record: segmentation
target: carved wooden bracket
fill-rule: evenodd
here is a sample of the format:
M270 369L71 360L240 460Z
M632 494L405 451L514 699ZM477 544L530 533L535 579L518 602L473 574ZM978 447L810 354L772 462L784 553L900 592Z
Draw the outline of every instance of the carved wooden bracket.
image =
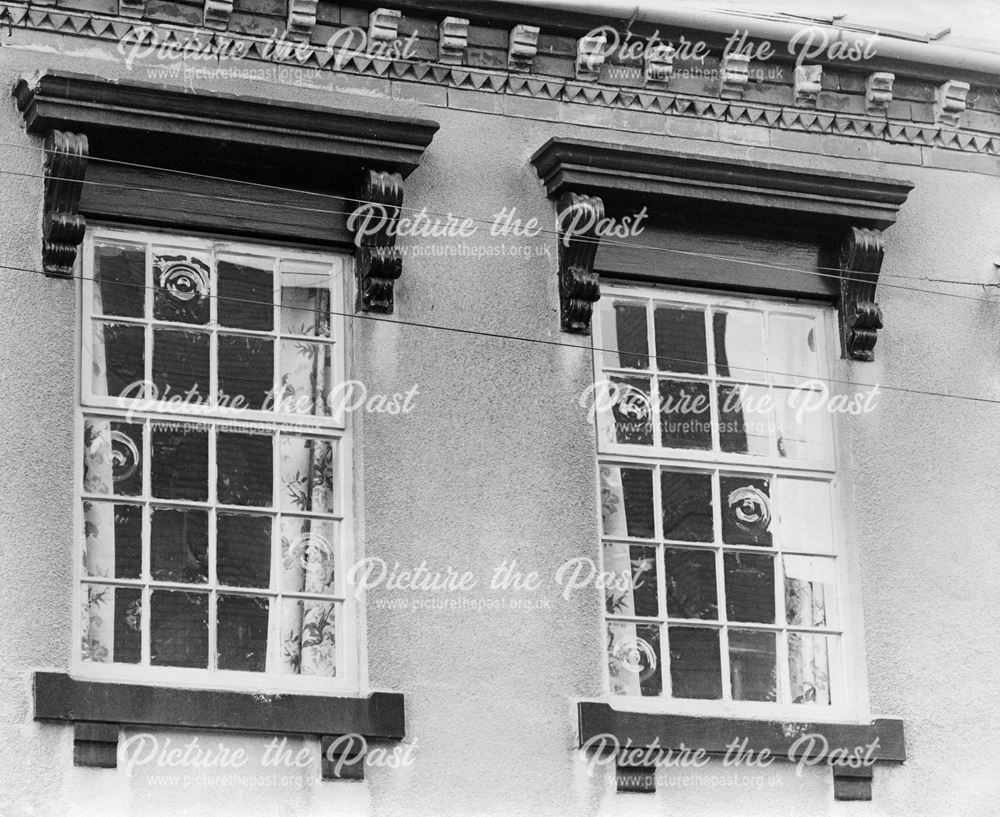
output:
M86 222L79 209L89 150L87 136L54 130L48 134L45 143L43 236L43 267L46 274L68 278L72 273L78 247L84 237Z
M559 287L561 310L561 322L563 331L581 334L589 334L593 304L600 299L599 276L593 270L599 239L596 226L604 217L604 205L601 198L575 193L565 193L559 200L557 206L557 218L559 230Z
M884 254L883 238L881 230L853 227L845 236L841 244L840 257L841 280L840 285L841 300L839 309L843 352L844 356L854 360L873 361L878 329L883 328L881 309L875 301L876 288Z
M395 227L398 221L403 197L403 179L401 174L383 171L367 170L364 175L358 197L361 202L348 224L355 232L356 264L358 279L358 308L369 312L392 313L394 305L393 282L401 276L402 260L399 250L395 246Z

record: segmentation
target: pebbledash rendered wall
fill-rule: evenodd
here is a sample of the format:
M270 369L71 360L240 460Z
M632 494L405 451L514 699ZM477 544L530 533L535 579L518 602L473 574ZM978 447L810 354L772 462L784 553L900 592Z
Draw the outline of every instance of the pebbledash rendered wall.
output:
M883 390L874 412L841 420L841 466L849 487L848 533L854 557L872 714L904 719L908 759L904 765L877 765L871 803L835 802L829 769L776 764L765 770L701 769L664 772L655 795L617 795L611 766L590 777L577 745L575 702L602 696L602 598L596 590L562 599L551 580L536 597L551 600L545 610L400 610L375 603L416 594L375 590L367 603L367 661L370 688L404 692L411 765L368 767L365 782L317 781L307 784L183 785L186 769L107 770L74 767L72 727L33 722L30 679L34 669L68 670L71 653L74 427L77 393L77 309L73 283L8 268L40 269L41 157L9 98L0 117L0 260L4 294L0 336L0 583L0 816L26 815L623 815L659 813L729 817L759 815L987 815L996 813L1000 602L999 405ZM353 321L354 374L375 394L420 389L410 415L359 414L357 494L362 552L405 565L474 572L481 579L506 558L549 579L567 558L598 555L593 424L576 399L593 380L588 339L558 332L555 241L546 235L507 241L550 250L526 257L406 257L393 318L569 343L555 347L362 320ZM556 216L528 159L552 135L907 179L916 184L887 238L882 281L959 293L958 299L880 285L878 299L886 316L873 363L837 363L836 378L1000 399L1000 307L995 262L1000 260L1000 160L993 156L851 138L661 116L659 126L596 106L559 102L538 111L502 95L330 73L300 85L200 79L195 88L436 119L442 126L406 187L406 205L486 219L511 204L554 230ZM113 43L16 28L0 34L0 88L11 88L18 77L49 69L148 81L143 64L127 70ZM270 738L200 732L203 746L244 747L258 758ZM196 733L163 731L158 737L184 743ZM482 231L468 244L500 245ZM318 761L292 774L320 776ZM935 285L933 278L963 281L977 286Z

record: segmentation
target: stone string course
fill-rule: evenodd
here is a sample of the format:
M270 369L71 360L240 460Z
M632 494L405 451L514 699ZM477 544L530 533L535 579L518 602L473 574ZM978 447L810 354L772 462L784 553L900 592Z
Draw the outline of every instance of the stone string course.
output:
M783 130L842 136L1000 157L1000 98L991 92L972 92L970 106L980 99L985 110L967 110L961 116L952 93L943 103L930 86L910 93L910 99L873 99L871 80L859 79L857 89L850 87L849 76L800 76L786 87L750 82L741 98L721 98L719 92L731 86L726 81L714 96L663 89L662 82L646 88L607 84L603 73L597 81L541 74L570 71L574 77L578 52L564 53L570 38L551 38L543 56L542 39L530 73L507 70L509 32L492 32L504 37L503 47L474 47L475 28L469 28L465 59L503 65L498 69L439 62L438 22L432 27L406 23L380 8L381 18L398 22L397 37L414 36L418 58L405 60L358 54L339 60L323 45L338 29L319 22L310 42L278 42L289 52L276 59L274 38L260 34L284 31L286 20L266 15L239 24L247 31L209 31L193 16L208 13L202 4L158 4L188 24L174 25L148 19L159 8L150 0L143 20L120 18L117 7L109 14L43 6L0 3L0 28L35 30L117 42L139 26L155 30L157 43L181 49L196 36L203 45L213 38L217 48L239 42L245 58L355 75L479 92L579 104ZM341 26L369 23L369 12L342 8L337 19ZM796 107L793 85L801 100L804 80L808 80L807 94L809 107ZM488 30L479 29L478 42L495 41ZM892 88L890 75L875 78L882 88ZM946 103L948 114L941 122L934 112ZM241 17L235 10L230 16L230 30ZM68 0L99 6L104 0ZM641 66L636 86L646 83ZM788 105L769 101L768 97L787 100ZM218 65L201 59L199 67ZM700 81L700 87L711 88L711 82ZM449 59L457 59L452 46ZM320 4L319 20L325 18Z

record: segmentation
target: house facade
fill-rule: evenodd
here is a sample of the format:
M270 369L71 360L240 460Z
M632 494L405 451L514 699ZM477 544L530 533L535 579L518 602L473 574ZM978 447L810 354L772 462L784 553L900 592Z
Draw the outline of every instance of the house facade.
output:
M297 0L0 1L0 81L11 93L0 121L0 274L11 285L0 330L4 519L0 814L623 815L653 810L700 815L989 815L995 808L1000 555L994 472L1000 370L994 337L1000 234L1000 55L937 38L873 33L860 24L650 6Z

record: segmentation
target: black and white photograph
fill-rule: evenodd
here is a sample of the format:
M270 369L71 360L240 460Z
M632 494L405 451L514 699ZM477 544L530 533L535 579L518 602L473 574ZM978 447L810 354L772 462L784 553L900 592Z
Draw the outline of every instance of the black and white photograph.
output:
M0 817L1000 817L1000 1L986 0L0 0L0 501Z

